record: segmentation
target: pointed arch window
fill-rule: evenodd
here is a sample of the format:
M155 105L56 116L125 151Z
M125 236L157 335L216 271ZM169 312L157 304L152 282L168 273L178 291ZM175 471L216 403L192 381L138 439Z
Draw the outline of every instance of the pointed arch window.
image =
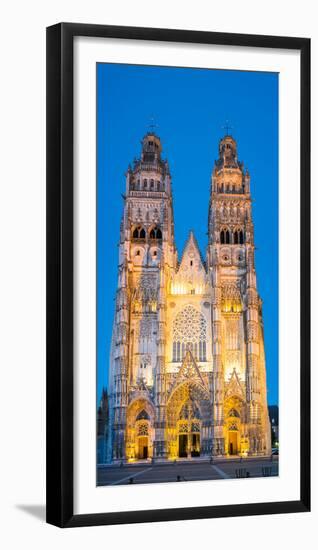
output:
M155 226L150 231L150 235L149 233L150 239L161 240L162 238L162 232L160 228L161 227Z
M228 413L228 417L233 417L240 418L240 415L238 411L234 408L232 408Z
M222 229L220 233L220 240L221 244L230 244L230 231L227 229Z
M148 413L143 409L137 416L136 419L136 421L141 420L150 420L150 417Z
M237 229L239 230L235 230L233 236L233 240L234 244L243 244L244 242L244 237L243 230L241 229Z
M144 228L140 226L138 226L133 230L132 235L133 239L145 239L146 237L146 232Z

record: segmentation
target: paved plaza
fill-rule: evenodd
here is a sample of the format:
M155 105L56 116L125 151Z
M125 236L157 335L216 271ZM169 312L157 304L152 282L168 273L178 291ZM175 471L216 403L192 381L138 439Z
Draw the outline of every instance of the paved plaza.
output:
M132 464L114 465L102 465L98 466L97 475L97 486L110 485L138 484L142 483L179 482L207 480L227 479L252 477L266 477L278 475L278 456L271 457L273 458L219 459L215 459L212 463L201 459L196 460L161 463L141 462Z

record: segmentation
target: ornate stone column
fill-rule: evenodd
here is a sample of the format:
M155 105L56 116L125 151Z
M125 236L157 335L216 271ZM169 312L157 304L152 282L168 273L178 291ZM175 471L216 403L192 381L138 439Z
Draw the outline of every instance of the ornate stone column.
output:
M259 306L259 299L256 287L256 279L253 261L253 250L249 249L246 298L246 329L247 351L247 364L246 391L249 432L249 453L252 454L259 452L261 434L260 399L259 362L259 343L260 331L258 310Z
M166 425L166 388L165 365L165 351L166 339L165 334L166 318L165 284L164 261L162 257L162 263L160 271L160 279L158 297L158 308L157 357L155 381L155 393L154 397L155 405L155 427L154 454L154 458L167 458L167 443L165 435Z
M127 282L127 269L125 263L120 267L119 280L119 286L116 298L116 328L115 351L115 368L114 391L113 400L114 404L113 425L113 460L126 459L125 441L126 421L126 413L128 401L127 387L128 375L129 328L129 314Z
M215 272L216 276L215 285L213 289L212 310L213 365L212 386L213 430L212 456L224 455L224 436L223 429L224 417L223 413L224 391L224 377L222 361L222 336L221 311L222 293L218 278L217 267Z

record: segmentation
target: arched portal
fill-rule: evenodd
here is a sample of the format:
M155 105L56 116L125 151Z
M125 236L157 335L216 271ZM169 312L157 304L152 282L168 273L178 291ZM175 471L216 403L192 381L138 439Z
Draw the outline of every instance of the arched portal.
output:
M147 460L153 456L154 422L154 412L153 405L146 399L141 398L135 400L128 406L127 415L126 442L126 458L128 461L143 460Z
M211 405L208 392L204 386L196 381L189 380L180 384L172 393L167 404L167 432L168 454L169 458L173 459L182 458L193 458L205 455L209 455L211 451L212 433L212 414Z
M151 426L149 417L145 418L138 419L137 416L135 427L136 434L135 435L137 445L136 452L138 459L147 459L149 455L150 441L149 439L150 435L150 430Z
M225 453L230 456L235 456L243 454L247 451L246 447L245 428L245 407L241 398L237 396L233 395L227 399L224 404L224 429Z
M178 427L178 457L183 458L196 457L200 456L201 446L200 435L201 437L201 414L196 402L193 399L189 398L187 402L183 405L179 414L179 419L177 423Z

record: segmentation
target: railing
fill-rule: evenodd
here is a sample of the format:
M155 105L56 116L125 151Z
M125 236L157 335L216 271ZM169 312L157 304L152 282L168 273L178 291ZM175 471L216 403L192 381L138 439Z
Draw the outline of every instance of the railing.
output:
M160 198L165 196L166 194L166 192L161 190L162 191L157 191L153 190L151 191L141 190L135 191L137 190L131 190L130 192L130 196L140 197L140 196L148 198Z
M158 161L158 163L148 163L145 161L142 162L135 165L137 166L134 166L134 171L135 173L140 170L145 171L154 171L159 173L162 174L164 169L164 166L161 166Z
M146 243L146 238L132 238L131 241L133 243L142 243L140 244Z

